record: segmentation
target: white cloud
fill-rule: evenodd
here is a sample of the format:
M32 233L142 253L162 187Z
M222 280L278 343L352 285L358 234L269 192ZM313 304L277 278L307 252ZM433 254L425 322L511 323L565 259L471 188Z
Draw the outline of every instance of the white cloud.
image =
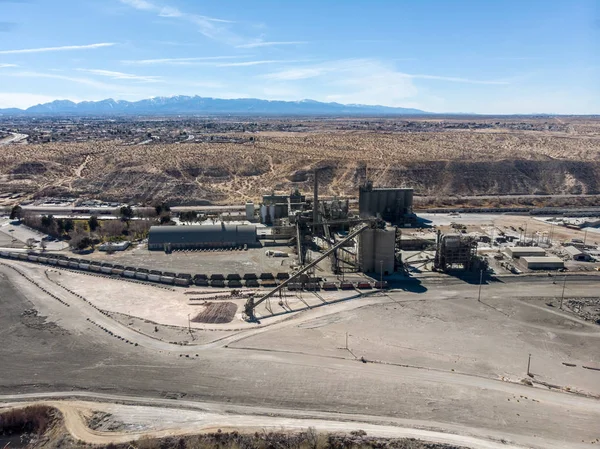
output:
M28 93L10 92L0 92L0 108L12 108L12 107L24 109L38 104L50 102L56 100L56 98L51 96ZM67 98L74 102L78 100L74 98Z
M282 81L298 80L318 77L326 75L333 72L343 73L355 70L359 70L362 65L369 66L374 65L381 66L385 64L376 60L368 59L349 59L345 60L338 60L306 66L296 67L262 75L266 79ZM422 79L451 82L473 84L502 85L506 85L510 82L501 80L482 80L458 77L443 76L423 74L410 74L398 71L394 71L395 75L411 79Z
M303 67L291 69L283 70L263 75L262 77L269 80L286 81L298 80L312 78L320 76L326 73L334 70L333 68L319 67Z
M154 9L154 5L144 0L120 0L122 3L140 10L146 10L150 11Z
M409 98L417 97L418 91L411 78L396 70L390 65L374 59L347 59L290 68L280 71L266 74L261 77L277 84L269 87L281 92L299 90L305 94L302 96L321 101L335 101L343 103L379 104L390 106L404 106ZM305 80L319 77L319 82L308 85ZM313 86L320 86L316 90Z
M262 42L257 42L238 45L237 44L236 48L248 48L267 47L271 46L292 45L299 45L308 44L308 42L306 41L264 41Z
M6 68L17 67L17 65L15 64L0 64L0 68Z
M251 66L268 64L281 63L292 63L297 61L283 60L255 60L253 61L234 62L230 63L219 63L214 65L217 67L238 67Z
M92 87L97 89L108 90L112 90L118 87L118 86L100 82L92 79L87 78L75 77L65 75L61 75L49 73L21 71L17 72L3 73L3 76L25 77L30 78L44 78L62 80L76 83Z
M155 13L160 17L182 19L197 26L199 31L205 36L211 39L228 43L234 45L240 42L242 39L234 33L229 30L225 25L235 23L233 21L196 14L184 12L174 7L165 7L154 4L145 0L120 0L121 2L138 10Z
M95 75L108 77L114 79L130 80L146 82L160 82L162 77L152 76L145 76L125 73L116 71L112 71L99 69L88 69L78 68L77 71L89 73Z
M501 85L507 85L511 83L505 81L483 80L472 79L457 77L451 77L431 75L409 74L405 74L405 76L415 79L421 79L438 80L442 81L462 83L473 84Z
M236 56L212 56L208 57L196 57L174 58L151 59L139 60L122 60L121 63L133 65L192 65L203 62L207 61L211 61L231 59L239 59L244 57Z
M26 49L10 50L0 50L0 54L13 54L36 53L46 52L61 51L82 50L89 49L94 49L98 48L114 46L116 43L94 43L96 44L81 45L77 45L54 47L47 47Z

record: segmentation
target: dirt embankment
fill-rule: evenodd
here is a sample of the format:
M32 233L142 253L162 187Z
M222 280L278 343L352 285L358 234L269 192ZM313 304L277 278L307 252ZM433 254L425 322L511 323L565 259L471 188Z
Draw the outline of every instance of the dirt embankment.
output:
M342 434L317 432L314 428L294 432L265 430L240 432L232 430L226 432L216 429L200 434L183 434L179 436L174 432L168 437L157 438L131 433L132 441L120 442L126 434L123 423L115 422L110 414L99 412L92 413L87 419L65 407L66 416L56 408L44 405L31 405L33 406L11 408L0 413L0 442L5 447L54 449L81 449L89 447L90 442L97 448L124 449L160 449L164 448L197 449L225 447L231 449L261 449L276 448L287 449L300 448L323 449L339 449L353 447L365 449L377 448L404 449L460 449L459 446L445 444L431 443L411 438L381 438L368 436L366 432L357 430ZM77 432L78 438L70 433L69 428ZM111 433L115 436L115 442L111 442Z
M355 196L359 185L368 177L378 186L409 186L424 195L600 194L600 134L547 133L536 131L509 132L453 131L412 133L404 132L344 131L293 133L256 133L252 141L239 139L239 143L209 141L174 144L155 142L141 146L126 146L123 141L32 144L24 146L8 145L0 154L0 191L19 191L39 195L67 194L111 200L145 202L164 200L179 204L237 203L276 191L311 190L314 167L323 168L320 175L321 191L324 195Z

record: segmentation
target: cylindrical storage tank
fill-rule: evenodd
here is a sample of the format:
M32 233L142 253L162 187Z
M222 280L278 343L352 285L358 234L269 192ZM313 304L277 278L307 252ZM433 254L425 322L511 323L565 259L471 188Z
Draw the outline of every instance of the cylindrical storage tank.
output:
M240 288L242 287L242 283L241 280L228 280L227 282L227 286L230 288Z
M89 270L90 264L89 262L85 262L81 261L83 262L79 262L78 267L79 269L84 270Z
M105 274L112 274L113 266L112 264L104 263L103 263L101 267L101 272Z
M160 278L160 282L166 284L173 285L175 280L175 278L170 276L161 276Z
M54 266L58 265L59 260L54 258L49 258L48 260L48 264L51 265L56 265Z
M244 281L247 288L248 287L256 288L260 286L259 281L256 279L248 279Z
M112 268L111 273L115 275L122 275L124 270L124 267L121 265L114 265Z
M48 263L48 258L40 256L39 258L38 256L38 262L41 263L46 263L44 264Z
M275 213L276 208L275 205L270 205L269 208L269 214L271 218L272 222L274 222L276 216Z
M148 278L148 271L147 269L139 268L138 269L135 274L135 278L141 280L147 280Z
M69 265L69 261L64 259L59 259L58 261L58 265L64 267L68 267Z
M126 267L123 272L123 275L124 277L133 278L135 277L136 269L132 267Z
M79 269L79 262L77 261L68 261L68 267L71 268L75 269Z
M9 256L10 258L17 259L19 258L19 253L11 252L10 251Z
M154 270L151 270L148 275L148 280L154 282L160 282L160 279L162 275L162 272Z
M225 281L222 279L216 279L210 281L210 286L213 287L217 287L221 288L225 287Z
M90 271L97 272L101 272L101 266L99 262L94 262L90 264L89 269Z
M182 286L189 286L190 284L190 279L178 277L176 277L175 280L175 285Z
M18 258L18 259L23 260L28 260L28 254L24 253L19 253Z
M5 258L9 257L9 252L7 251L0 251L0 256L5 257Z
M27 259L28 261L37 262L38 260L38 256L34 255L28 255Z
M261 222L264 223L266 222L267 211L267 207L266 205L262 205L261 204L260 209Z
M246 215L246 219L248 220L252 220L254 217L255 210L253 202L247 202L245 206Z

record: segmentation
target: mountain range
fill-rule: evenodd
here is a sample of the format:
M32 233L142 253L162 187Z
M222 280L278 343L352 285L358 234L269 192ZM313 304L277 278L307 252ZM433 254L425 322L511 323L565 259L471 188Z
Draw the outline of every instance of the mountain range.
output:
M67 100L56 100L48 103L40 104L24 109L11 108L7 109L0 109L0 115L175 115L191 115L195 114L208 115L362 115L414 115L429 114L424 111L412 108L390 107L374 105L327 103L312 100L290 101L271 101L251 98L235 99L227 99L209 98L197 96L174 96L172 97L158 97L132 102L121 100L107 99L99 101L85 101L77 103Z

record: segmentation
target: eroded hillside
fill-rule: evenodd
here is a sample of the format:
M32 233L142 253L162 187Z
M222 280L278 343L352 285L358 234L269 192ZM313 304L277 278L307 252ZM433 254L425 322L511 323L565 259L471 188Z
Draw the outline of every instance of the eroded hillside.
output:
M217 134L201 142L189 141L165 144L156 139L142 144L133 144L123 139L79 142L51 142L40 144L4 145L0 152L0 191L5 192L26 192L37 195L66 193L86 197L143 202L166 200L180 204L240 202L273 191L286 191L296 187L307 192L311 190L313 167L323 168L321 176L322 194L341 195L356 195L357 186L368 177L380 186L410 186L423 195L531 194L538 193L559 194L600 193L600 121L589 120L582 126L564 126L564 131L517 130L508 128L439 130L424 132L335 129L327 127L300 132L267 132Z

